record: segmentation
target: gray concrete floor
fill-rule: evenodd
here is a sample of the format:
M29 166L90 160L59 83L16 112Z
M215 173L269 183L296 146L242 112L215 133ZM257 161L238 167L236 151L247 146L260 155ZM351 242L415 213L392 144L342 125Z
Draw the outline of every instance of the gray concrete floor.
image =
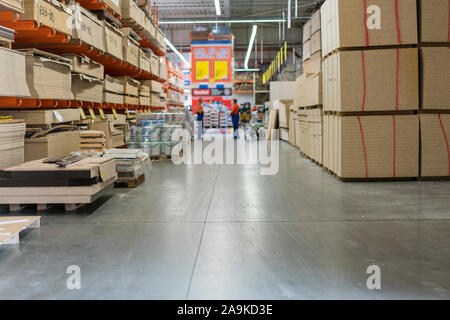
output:
M280 172L274 176L259 176L259 167L254 165L230 166L176 166L170 162L155 163L144 185L134 190L114 189L94 204L83 207L76 213L65 213L57 206L43 214L40 229L25 231L18 246L0 246L0 299L348 299L446 299L450 298L450 182L340 183L308 161L300 157L297 150L282 143ZM81 269L82 290L68 290L66 268L77 264ZM378 265L381 269L381 290L368 290L366 285L368 265ZM22 215L35 215L34 210L26 209ZM6 207L1 207L0 215L8 215Z

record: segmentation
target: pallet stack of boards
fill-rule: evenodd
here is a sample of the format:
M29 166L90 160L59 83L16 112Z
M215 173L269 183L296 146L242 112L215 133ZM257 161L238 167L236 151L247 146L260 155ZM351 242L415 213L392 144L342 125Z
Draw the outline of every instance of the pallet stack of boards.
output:
M64 204L66 211L72 211L82 204L91 203L99 196L103 190L114 183L117 179L116 164L114 158L109 156L102 157L88 157L76 162L61 167L55 163L46 163L45 159L32 161L0 171L0 203L9 205L11 211L16 211L21 209L21 205L32 204L36 204L39 210L46 210L50 204Z
M115 158L118 178L115 185L121 185L125 184L130 188L134 188L141 184L145 181L145 174L151 163L150 159L147 153L140 149L110 149L105 153Z
M25 122L22 120L0 120L0 169L19 164L24 162L24 148L25 126Z

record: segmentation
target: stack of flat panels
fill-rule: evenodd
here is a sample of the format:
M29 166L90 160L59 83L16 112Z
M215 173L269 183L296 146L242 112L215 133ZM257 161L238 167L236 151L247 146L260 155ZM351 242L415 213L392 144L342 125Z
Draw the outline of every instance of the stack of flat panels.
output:
M138 179L142 176L145 176L145 172L150 163L149 155L140 149L110 149L105 153L115 158L118 177L117 182L127 182Z
M45 159L38 160L29 162L0 171L0 203L5 204L53 204L62 203L67 205L72 204L78 204L91 203L99 193L117 179L116 165L113 157L89 157L80 161L70 164L65 167L61 167L52 163L44 163Z
M26 126L24 120L0 120L0 168L4 168L22 163L24 162L24 144L25 132Z

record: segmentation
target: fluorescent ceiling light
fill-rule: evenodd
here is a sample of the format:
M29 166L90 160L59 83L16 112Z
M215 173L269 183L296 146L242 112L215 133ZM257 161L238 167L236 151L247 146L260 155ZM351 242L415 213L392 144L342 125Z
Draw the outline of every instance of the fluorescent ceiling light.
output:
M253 25L252 32L250 39L250 40L247 53L244 64L245 69L248 69L248 64L250 56L252 52L253 46L255 39L257 31L257 25Z
M287 20L283 19L254 19L250 20L185 20L163 21L159 21L160 26L161 25L166 24L164 25L171 24L207 24L234 23L252 23L250 24L259 23L275 23L284 22ZM300 17L303 18L310 18L308 17Z
M173 45L166 37L165 40L166 43L172 51L178 55L185 65L189 68L191 68L191 66L189 62L186 59Z
M220 16L221 15L221 11L220 2L219 0L214 0L215 3L216 15Z

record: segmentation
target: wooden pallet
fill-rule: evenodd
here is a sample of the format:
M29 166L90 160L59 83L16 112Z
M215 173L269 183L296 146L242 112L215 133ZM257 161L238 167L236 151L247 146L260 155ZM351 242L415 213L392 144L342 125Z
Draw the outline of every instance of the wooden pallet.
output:
M153 161L164 161L171 160L171 155L160 155L158 156L150 156L150 159Z
M22 230L27 229L32 229L40 227L40 217L38 216L29 217L25 216L21 216L17 217L0 217L0 245L11 244L19 244L19 234Z
M135 188L145 182L145 174L142 174L142 175L135 179L129 179L119 180L115 182L115 187L121 187L125 186L128 188Z

